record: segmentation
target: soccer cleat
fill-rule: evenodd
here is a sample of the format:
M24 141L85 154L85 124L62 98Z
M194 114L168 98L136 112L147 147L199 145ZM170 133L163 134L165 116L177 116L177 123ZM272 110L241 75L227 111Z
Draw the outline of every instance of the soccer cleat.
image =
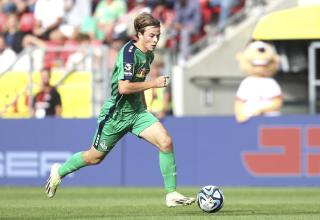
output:
M58 186L61 182L61 178L58 173L58 170L61 165L57 163L56 163L52 165L50 175L47 181L46 186L46 193L49 198L55 197L54 196Z
M189 205L195 202L195 198L189 197L184 196L179 193L175 191L174 192L168 193L166 196L166 204L168 207L172 207L180 205Z

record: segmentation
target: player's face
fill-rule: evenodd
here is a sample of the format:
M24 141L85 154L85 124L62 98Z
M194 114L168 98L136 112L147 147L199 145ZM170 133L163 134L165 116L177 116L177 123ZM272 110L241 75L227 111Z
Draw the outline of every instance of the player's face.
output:
M142 35L141 33L140 36L139 40L141 41L141 45L145 51L153 51L155 48L159 40L160 36L160 28L158 27L152 26L148 26L150 27L146 27L145 31Z

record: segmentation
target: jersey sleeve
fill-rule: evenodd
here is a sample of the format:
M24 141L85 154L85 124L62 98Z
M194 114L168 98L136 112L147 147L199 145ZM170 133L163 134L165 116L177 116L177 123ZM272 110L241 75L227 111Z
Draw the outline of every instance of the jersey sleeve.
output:
M133 45L128 44L128 45L125 46L122 52L122 62L120 62L120 66L121 70L119 75L118 80L132 80L134 73L135 54L135 49Z

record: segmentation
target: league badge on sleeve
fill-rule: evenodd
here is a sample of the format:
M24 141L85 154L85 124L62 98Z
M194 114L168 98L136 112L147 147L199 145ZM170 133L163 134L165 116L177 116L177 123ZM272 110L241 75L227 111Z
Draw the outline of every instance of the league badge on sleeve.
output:
M129 63L125 63L124 66L124 76L125 80L131 80L133 75L133 64Z

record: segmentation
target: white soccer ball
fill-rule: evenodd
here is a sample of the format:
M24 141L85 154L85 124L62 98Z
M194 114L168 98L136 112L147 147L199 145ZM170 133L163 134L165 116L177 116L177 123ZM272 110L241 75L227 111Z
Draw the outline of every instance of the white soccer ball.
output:
M205 212L212 213L219 211L223 206L224 202L224 196L223 191L218 188L217 186L209 185L203 187L197 195L197 203L200 208L201 209Z

